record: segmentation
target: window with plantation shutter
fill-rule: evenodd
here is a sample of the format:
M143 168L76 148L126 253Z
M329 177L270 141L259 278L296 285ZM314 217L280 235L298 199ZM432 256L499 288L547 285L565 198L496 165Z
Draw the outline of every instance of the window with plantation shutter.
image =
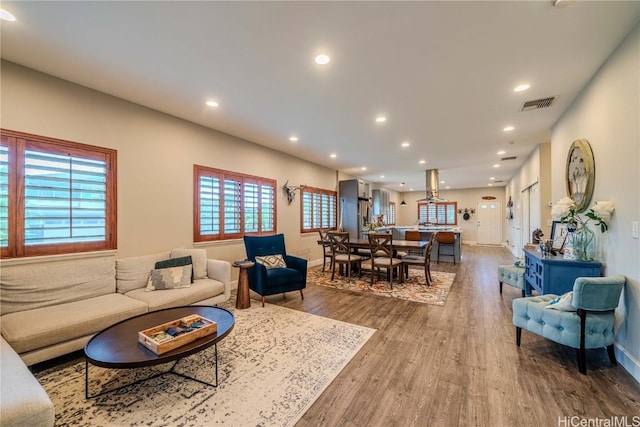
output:
M198 242L203 241L238 239L245 235L253 235L272 234L276 232L275 180L246 175L202 166L194 165L194 241Z
M395 225L396 223L396 203L394 202L389 202L388 217L386 223L388 225Z
M457 202L448 202L426 203L423 202L418 204L418 218L420 223L427 223L439 225L457 225L457 220L456 212L457 208Z
M0 246L4 251L9 245L8 233L9 229L8 215L9 209L8 210L9 198L9 158L8 154L9 150L7 145L0 145ZM4 144L4 136L2 141Z
M334 191L325 190L302 185L301 194L301 232L316 232L321 229L336 229L336 207L337 193Z
M35 256L112 249L116 249L116 190L115 173L116 151L113 150L12 131L2 130L0 150L0 250L3 257Z

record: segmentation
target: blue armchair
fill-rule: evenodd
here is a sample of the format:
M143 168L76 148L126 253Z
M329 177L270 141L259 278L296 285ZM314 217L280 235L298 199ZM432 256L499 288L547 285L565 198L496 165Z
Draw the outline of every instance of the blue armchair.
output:
M306 286L307 270L307 260L286 254L284 238L283 234L267 236L245 236L244 241L247 259L255 262L257 256L282 255L287 268L266 268L263 264L256 263L254 267L248 268L248 276L249 288L262 296L262 307L265 303L265 296L299 290L302 298L304 300L303 290Z
M617 364L614 351L614 310L618 305L621 292L625 283L625 276L618 275L609 277L580 277L575 280L570 304L563 310L546 308L559 296L551 294L522 298L513 299L513 322L516 327L516 345L520 346L522 328L558 343L577 349L578 368L581 374L586 374L585 350L606 347L610 360L613 365Z

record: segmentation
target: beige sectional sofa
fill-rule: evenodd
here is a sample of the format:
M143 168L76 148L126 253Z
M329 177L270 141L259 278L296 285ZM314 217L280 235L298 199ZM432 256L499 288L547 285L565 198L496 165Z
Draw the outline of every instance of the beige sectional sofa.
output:
M2 346L2 359L4 364L6 348L13 349L27 366L82 349L88 340L97 332L117 322L136 315L169 307L185 305L215 305L230 298L231 264L226 261L207 259L205 249L176 249L152 255L120 259L111 256L35 263L3 264L0 271L0 325L2 338L7 341ZM147 282L156 262L191 255L193 263L194 282L188 287L175 289L147 291ZM9 367L3 365L0 372L3 390ZM3 393L0 411L5 419L5 389Z

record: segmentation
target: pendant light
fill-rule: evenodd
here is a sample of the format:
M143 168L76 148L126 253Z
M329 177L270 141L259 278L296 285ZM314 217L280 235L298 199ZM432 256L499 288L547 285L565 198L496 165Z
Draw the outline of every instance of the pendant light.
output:
M402 196L402 200L400 204L401 206L405 206L406 204L405 200L404 199L404 185L406 184L402 183L401 182L402 189L403 187Z

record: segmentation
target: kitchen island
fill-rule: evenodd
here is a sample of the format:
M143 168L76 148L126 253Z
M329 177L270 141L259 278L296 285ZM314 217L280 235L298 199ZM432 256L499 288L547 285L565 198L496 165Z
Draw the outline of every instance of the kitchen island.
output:
M391 232L394 240L405 240L405 232L408 230L416 230L420 232L420 239L423 241L428 241L433 233L441 231L450 231L454 232L455 236L454 252L455 262L458 263L461 261L461 253L462 230L461 228L446 226L387 226L376 229L377 232ZM451 247L443 247L441 261L446 262L453 262L453 258L451 256ZM437 262L438 260L438 242L434 240L434 245L431 254L431 260Z

